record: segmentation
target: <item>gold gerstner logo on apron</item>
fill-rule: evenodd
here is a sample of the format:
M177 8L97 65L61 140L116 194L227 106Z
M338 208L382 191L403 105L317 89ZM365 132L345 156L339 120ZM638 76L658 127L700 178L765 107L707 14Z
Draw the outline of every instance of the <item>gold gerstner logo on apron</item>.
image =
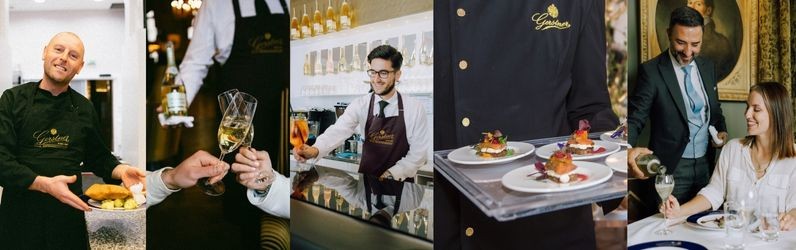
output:
M394 134L389 134L384 131L385 130L381 130L377 133L372 133L367 136L367 140L372 143L382 144L387 145L392 145L394 144L395 136Z
M562 21L558 19L559 13L557 7L553 4L547 7L547 12L539 13L534 13L531 17L531 21L536 24L535 30L545 30L553 28L562 30L570 28L571 24L567 21Z
M34 132L32 135L36 142L35 141L34 147L43 148L59 148L63 149L68 148L70 141L69 135L58 135L57 129L53 128Z
M264 35L255 37L250 39L249 42L251 54L279 53L283 52L283 39L278 37L274 38L271 33L267 32Z

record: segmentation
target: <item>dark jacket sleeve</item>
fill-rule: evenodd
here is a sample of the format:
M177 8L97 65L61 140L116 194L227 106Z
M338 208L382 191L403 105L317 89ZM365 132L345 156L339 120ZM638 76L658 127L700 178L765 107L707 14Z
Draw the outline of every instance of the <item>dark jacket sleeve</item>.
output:
M656 92L654 84L650 82L650 73L647 68L651 65L642 64L639 71L638 79L636 85L628 99L628 118L627 122L628 126L628 141L631 146L637 146L638 138L646 123Z
M571 72L573 85L567 97L567 103L568 121L570 128L578 128L579 120L586 119L590 121L592 132L614 130L618 124L618 119L612 109L607 88L606 73L606 45L604 17L604 4L593 0L591 6L585 6L584 15L579 33L573 66Z
M120 163L103 142L102 137L99 132L99 120L97 115L93 108L89 106L84 106L83 109L86 109L91 118L92 126L88 126L87 137L86 157L84 163L88 170L92 172L96 175L102 177L106 183L117 184L121 182L111 178L111 174L114 168Z
M30 186L38 175L28 167L19 163L16 157L17 137L14 119L15 117L14 110L15 102L15 97L12 91L6 90L0 98L0 185L7 188L26 189Z

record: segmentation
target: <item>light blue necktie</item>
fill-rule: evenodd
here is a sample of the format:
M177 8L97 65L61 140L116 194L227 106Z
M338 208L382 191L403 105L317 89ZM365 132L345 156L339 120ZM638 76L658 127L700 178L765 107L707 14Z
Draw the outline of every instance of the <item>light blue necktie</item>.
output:
M690 102L690 107L693 112L698 114L704 106L704 101L700 98L693 85L690 77L691 71L690 71L693 65L686 65L681 68L685 73L685 77L684 81L687 95Z

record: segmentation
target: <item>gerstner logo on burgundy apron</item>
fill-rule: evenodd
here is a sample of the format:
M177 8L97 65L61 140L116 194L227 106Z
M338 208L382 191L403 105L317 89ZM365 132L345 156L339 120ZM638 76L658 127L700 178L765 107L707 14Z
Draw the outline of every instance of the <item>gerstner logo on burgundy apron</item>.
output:
M382 201L382 195L391 195L396 196L393 214L397 213L400 206L401 193L402 193L404 182L400 181L387 179L380 181L378 178L391 167L395 165L397 161L406 156L409 150L409 144L407 139L402 98L400 94L396 92L398 100L399 115L395 117L387 117L383 118L373 115L373 103L375 99L375 94L371 95L368 111L368 117L365 127L366 138L363 147L363 151L358 172L363 173L364 179L366 202L369 212L372 206L371 194L375 194L377 198L376 208L380 209L386 207ZM413 178L406 178L405 182L414 182Z

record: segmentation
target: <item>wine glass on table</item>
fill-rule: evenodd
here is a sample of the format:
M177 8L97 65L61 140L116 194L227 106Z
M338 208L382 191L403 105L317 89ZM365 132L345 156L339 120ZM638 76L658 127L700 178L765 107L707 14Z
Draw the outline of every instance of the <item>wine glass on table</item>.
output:
M223 161L225 155L237 149L242 143L249 132L258 101L252 96L242 92L234 93L233 99L228 103L218 130L218 135L219 147L221 152L219 159ZM225 186L221 180L213 184L208 183L209 178L203 178L199 180L199 185L207 195L215 196L222 195L225 191Z
M671 194L674 188L675 183L673 175L660 174L656 176L655 183L655 188L658 194L661 199L664 211L666 211L668 204L668 198ZM664 222L662 228L654 232L659 235L667 235L672 233L672 231L668 229L668 219L665 212L663 214L664 218Z

